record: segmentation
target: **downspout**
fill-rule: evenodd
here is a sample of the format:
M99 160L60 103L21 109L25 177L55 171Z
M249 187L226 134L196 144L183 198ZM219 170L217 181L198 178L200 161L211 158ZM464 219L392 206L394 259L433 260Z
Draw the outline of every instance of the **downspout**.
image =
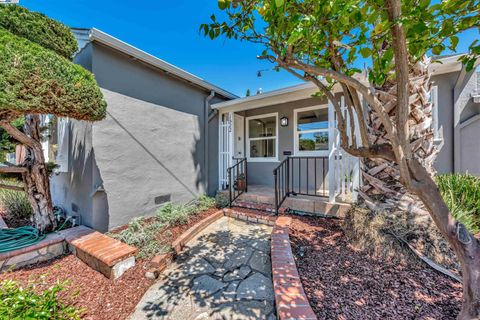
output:
M204 147L205 145L204 152L204 161L205 183L205 193L207 194L208 193L209 181L209 124L210 120L214 117L210 117L210 102L215 96L215 91L212 90L209 95L205 98L204 109L204 132L205 142Z

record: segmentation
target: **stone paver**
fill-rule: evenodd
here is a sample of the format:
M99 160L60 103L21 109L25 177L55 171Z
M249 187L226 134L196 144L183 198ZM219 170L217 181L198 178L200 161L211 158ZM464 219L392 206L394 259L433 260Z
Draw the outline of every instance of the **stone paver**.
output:
M233 320L254 319L275 319L274 298L271 269L270 252L270 241L271 227L237 220L227 217L223 217L210 225L186 245L185 249L162 275L159 281L152 286L143 297L130 319L161 319L178 320L229 319Z

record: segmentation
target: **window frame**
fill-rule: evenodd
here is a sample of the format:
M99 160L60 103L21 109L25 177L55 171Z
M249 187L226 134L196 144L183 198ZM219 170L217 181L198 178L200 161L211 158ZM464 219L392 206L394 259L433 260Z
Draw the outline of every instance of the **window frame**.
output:
M246 124L246 154L248 162L278 162L279 135L279 125L278 112L274 112L276 113L272 113L250 116L245 118ZM275 117L275 137L264 137L250 138L250 129L249 131L250 126L249 124L250 120L267 118L270 117ZM271 140L275 140L275 157L251 157L250 152L251 145L251 141L266 140L266 139Z
M299 150L299 134L303 133L326 132L329 140L331 139L330 134L330 122L328 118L328 112L327 115L327 121L328 125L326 129L315 129L304 131L298 131L298 113L308 111L322 109L328 109L328 104L323 104L302 108L294 109L293 130L293 134L294 156L329 156L330 142L327 150L309 151L303 151Z

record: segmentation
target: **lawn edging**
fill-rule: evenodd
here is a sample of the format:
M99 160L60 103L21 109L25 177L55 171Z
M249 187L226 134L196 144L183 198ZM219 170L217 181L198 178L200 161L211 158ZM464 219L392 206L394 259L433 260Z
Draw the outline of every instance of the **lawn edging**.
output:
M281 216L276 219L271 238L271 249L272 271L276 307L278 319L283 320L295 320L299 319L306 320L316 320L317 318L311 307L305 294L295 262L290 244L289 233L291 218L286 216Z

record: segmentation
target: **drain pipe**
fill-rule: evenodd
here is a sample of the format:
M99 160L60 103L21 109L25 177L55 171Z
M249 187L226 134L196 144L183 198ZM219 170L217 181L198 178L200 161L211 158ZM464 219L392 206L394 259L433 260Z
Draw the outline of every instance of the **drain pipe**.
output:
M208 194L209 180L209 123L212 118L210 118L210 102L215 96L215 91L212 90L209 95L205 98L204 111L204 136L205 142L204 147L205 145L204 152L204 168L205 176L204 174L205 184L205 193Z

